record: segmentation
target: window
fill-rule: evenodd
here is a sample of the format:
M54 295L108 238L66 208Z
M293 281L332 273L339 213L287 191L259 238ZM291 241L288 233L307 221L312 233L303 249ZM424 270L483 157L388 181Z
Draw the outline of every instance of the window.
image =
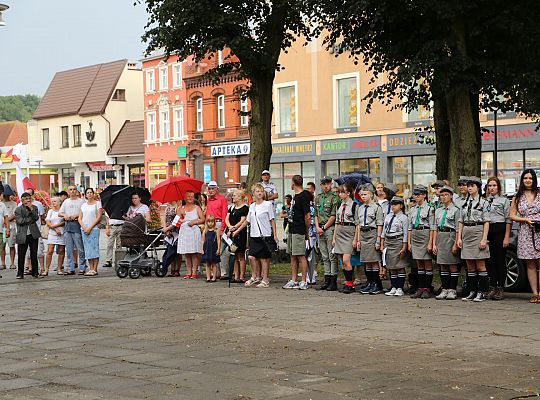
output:
M126 100L125 95L125 89L116 89L113 95L112 100L115 101L124 101Z
M160 82L159 89L162 90L167 90L168 88L168 68L166 65L165 67L161 67L159 70L159 84Z
M71 168L63 168L61 169L62 175L62 188L66 188L71 185L75 185L75 169Z
M218 66L221 66L223 63L223 54L222 50L219 50L218 53Z
M169 139L170 126L169 111L170 110L163 110L161 111L160 112L160 139L165 140Z
M203 131L203 99L201 98L197 98L196 101L196 130L199 131Z
M359 124L359 100L358 73L341 75L334 77L334 96L335 126L338 131L345 132L354 132Z
M43 130L42 128L42 148L43 150L50 149L49 133L49 129L48 128L44 128Z
M279 87L277 87L278 121L279 133L288 133L297 131L297 104L296 83L292 84L283 84Z
M155 90L155 85L154 70L149 70L147 71L146 72L146 92L154 92Z
M62 142L60 147L65 148L69 147L69 130L68 126L62 126L61 129L61 138Z
M225 109L224 105L225 97L224 95L221 95L217 96L217 111L218 129L224 129L225 127Z
M406 197L412 196L412 187L415 185L421 184L429 187L436 180L435 169L435 155L429 155L427 156L401 157L395 157L389 158L391 174L393 177L393 181L398 188L398 193Z
M182 65L181 63L177 63L173 65L173 87L177 88L182 87Z
M179 108L175 108L173 111L173 119L174 127L173 136L177 138L183 138L184 136L184 123L183 108L181 107Z
M246 97L240 99L240 109L241 113L240 120L240 125L243 127L248 127L249 123L249 119L248 115L244 114L248 112L248 98Z
M81 145L81 125L74 125L72 126L73 132L73 147L80 147Z
M156 116L155 112L150 112L148 113L147 114L147 141L155 141L156 139Z

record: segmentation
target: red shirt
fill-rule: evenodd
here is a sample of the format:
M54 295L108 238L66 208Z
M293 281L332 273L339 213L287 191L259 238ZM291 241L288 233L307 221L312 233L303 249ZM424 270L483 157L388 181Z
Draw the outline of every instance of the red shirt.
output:
M209 196L207 202L206 215L212 215L216 219L218 219L224 222L228 211L228 203L225 197L217 193L213 198Z

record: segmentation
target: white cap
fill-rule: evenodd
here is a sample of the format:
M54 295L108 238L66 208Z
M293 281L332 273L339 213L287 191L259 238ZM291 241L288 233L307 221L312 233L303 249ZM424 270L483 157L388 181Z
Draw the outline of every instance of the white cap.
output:
M210 181L207 186L209 188L219 188L219 187L215 181Z
M266 174L270 175L270 171L268 170L263 170L261 174L262 175Z

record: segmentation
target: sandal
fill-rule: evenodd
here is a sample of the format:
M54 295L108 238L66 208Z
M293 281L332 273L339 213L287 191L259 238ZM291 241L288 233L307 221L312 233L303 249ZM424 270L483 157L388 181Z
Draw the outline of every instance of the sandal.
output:
M57 275L64 275L64 272L62 271L57 271Z
M256 283L256 279L252 277L243 284L247 287L249 287Z
M212 282L212 280L210 279L206 279L207 284L208 283Z
M186 279L190 279L191 275L186 275L181 278L188 280Z
M529 303L533 303L534 305L534 303L538 304L539 302L539 300L540 296L538 295L534 295L530 298Z
M264 280L260 280L262 281L255 287L260 288L268 288L269 286L269 282L265 282Z
M193 275L193 274L189 276L189 279L197 279L197 275Z

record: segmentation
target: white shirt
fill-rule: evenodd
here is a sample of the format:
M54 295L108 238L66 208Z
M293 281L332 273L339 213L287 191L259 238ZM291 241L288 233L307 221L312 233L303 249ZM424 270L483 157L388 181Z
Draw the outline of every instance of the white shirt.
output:
M56 225L62 222L63 218L59 216L59 211L56 211L52 209L50 209L47 214L46 221L49 221L52 225ZM55 229L51 228L50 230L49 228L49 235L52 236L58 236ZM61 231L60 235L63 235L64 230L64 226L59 226L61 227L55 228Z
M150 211L148 206L144 204L141 203L137 208L133 208L133 206L130 206L127 212L127 217L131 219L132 218L136 216L137 214L141 214L144 217L146 217L146 214Z
M3 203L7 210L7 214L9 218L10 217L14 215L14 212L17 207L17 204L13 201L5 201L7 202L3 202ZM11 222L10 220L10 228L12 228L12 229L16 228L16 222L14 218Z
M3 222L5 216L9 216L7 215L9 214L7 208L3 202L0 202L0 221L2 224L1 226L3 226Z
M83 224L87 227L87 228L91 226L96 219L98 210L102 207L101 202L98 201L94 204L89 204L85 202L85 203L81 205L82 219ZM93 228L97 230L97 225Z
M264 201L260 204L253 202L250 207L247 219L250 224L250 237L268 237L272 236L272 227L271 222L274 218L274 208L272 202L268 201Z
M79 198L73 199L69 198L65 200L64 201L61 206L59 212L65 216L68 217L78 216L81 210L81 206L86 202L83 199Z

